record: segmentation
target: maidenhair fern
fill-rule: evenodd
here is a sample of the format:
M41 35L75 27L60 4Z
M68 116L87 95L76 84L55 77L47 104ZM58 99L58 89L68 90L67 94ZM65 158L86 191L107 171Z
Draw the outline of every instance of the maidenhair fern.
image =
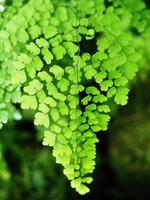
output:
M135 76L137 71L142 69L148 61L148 53L142 51L149 52L150 48L147 44L146 48L144 43L149 41L150 32L149 28L150 12L146 7L142 0L112 0L108 1L100 0L92 0L88 1L84 0L76 1L77 0L64 1L44 0L14 1L10 4L5 0L5 10L2 9L0 21L1 26L0 37L0 126L6 123L9 118L13 117L16 112L15 104L20 103L22 109L30 109L34 110L34 124L38 126L40 125L44 127L44 135L43 144L52 147L56 162L62 165L64 169L64 173L71 182L71 186L78 192L82 194L89 192L88 184L92 182L91 174L94 170L95 164L97 136L97 132L107 130L113 104L124 105L128 102L128 95L131 81ZM88 44L90 40L90 45L89 50L94 48L93 52L82 49L82 43ZM96 48L93 46L96 41Z

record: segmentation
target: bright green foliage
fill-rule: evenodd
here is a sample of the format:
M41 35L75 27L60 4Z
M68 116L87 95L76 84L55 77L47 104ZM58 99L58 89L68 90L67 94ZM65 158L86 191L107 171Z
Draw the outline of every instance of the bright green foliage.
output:
M22 108L25 109L29 109L30 108L35 110L37 107L37 101L35 96L33 96L23 95L20 100Z
M116 94L115 99L114 99L117 104L125 105L127 102L128 98L127 94L128 96L129 89L124 87L119 87L117 90Z
M45 131L44 134L43 145L44 145L54 146L55 144L56 136L57 135L49 131Z
M65 1L61 6L61 3L53 0L31 0L24 5L21 4L16 13L8 15L3 14L0 24L3 26L0 32L0 59L1 63L0 74L0 126L8 121L8 113L11 113L12 103L20 103L23 109L33 109L35 114L34 125L43 125L44 131L44 137L43 144L52 147L56 162L62 165L64 169L64 173L71 182L71 186L78 192L82 194L89 192L88 184L92 181L90 175L93 171L95 166L96 148L97 139L96 132L107 130L111 109L109 102L124 106L127 102L130 82L135 76L139 68L139 63L142 67L147 61L147 55L144 57L140 49L144 47L145 40L148 42L150 33L148 26L150 17L150 12L145 7L142 1L138 4L133 0L124 1L114 0L110 6L105 5L104 0L94 0L87 2L86 0L74 1ZM80 42L85 42L91 39L91 44L96 40L96 48L93 53L89 52L84 52L81 48ZM132 29L136 29L139 35L135 35ZM141 18L143 18L143 22L139 23ZM150 50L148 46L146 51Z

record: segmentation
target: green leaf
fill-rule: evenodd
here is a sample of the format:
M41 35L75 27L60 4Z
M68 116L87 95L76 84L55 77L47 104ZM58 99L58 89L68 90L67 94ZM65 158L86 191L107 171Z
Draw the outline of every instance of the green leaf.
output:
M122 35L121 33L119 37L118 35L118 42L121 43L122 46L124 46L128 45L131 39L131 35L128 33L122 33Z
M62 127L67 127L68 126L68 122L64 117L62 120L62 118L58 120L58 124Z
M48 114L42 113L43 112L38 112L35 114L35 118L34 123L36 125L42 125L47 128L49 127L50 123Z
M60 163L64 165L69 165L70 163L70 156L69 156L65 154L63 155L62 155L58 157L57 158L56 163Z
M92 103L94 104L91 104L87 106L86 105L86 110L91 111L96 110L96 104Z
M13 61L13 66L16 70L20 70L25 68L25 64L19 61L15 61L14 63Z
M46 85L48 92L49 95L55 95L57 93L57 89L53 83L51 82L49 83L46 84Z
M107 73L104 71L101 72L96 74L95 77L96 82L100 84L102 82L105 77L106 79Z
M117 56L118 52L119 54L121 50L122 49L120 44L115 44L111 46L108 50L108 52L110 57L114 57Z
M53 59L53 54L50 52L48 48L43 48L41 52L44 56L44 59L47 64L51 64L51 63Z
M113 85L113 81L111 80L106 80L104 81L100 84L102 92L103 91L107 91L109 87L112 87Z
M41 39L36 39L36 44L39 46L37 47L43 48L41 47L45 48L50 46L49 45L48 41L44 38L39 38Z
M68 176L68 175L73 174L74 174L74 165L70 165L66 166L66 168L64 170L64 174Z
M122 75L120 71L118 70L113 71L109 72L108 76L110 80L111 79L116 79L121 77Z
M52 108L50 111L52 119L55 121L57 121L59 118L59 113L57 109L56 108Z
M107 97L101 94L99 95L97 95L93 97L93 102L98 103L98 102L102 103L106 101L107 101Z
M57 34L57 30L55 26L48 26L44 31L44 35L46 39L48 39L56 35Z
M57 105L57 103L53 98L49 97L46 97L44 101L44 103L48 105L53 108L54 107L58 106Z
M84 195L89 192L89 188L86 186L82 184L80 186L75 189L80 193L78 194Z
M83 26L88 26L89 21L88 18L81 18L80 21L80 25Z
M35 94L43 88L43 84L39 81L35 79L34 80L30 82L28 86L24 87L24 91L29 94L32 95L34 95Z
M91 100L92 99L91 95L88 95L81 100L81 101L83 105L87 105Z
M89 125L87 124L82 124L81 126L80 124L79 131L84 132L89 129Z
M62 115L68 115L69 111L68 106L63 102L59 102L58 105L59 111L61 114Z
M18 56L17 60L19 60L17 61L25 64L29 64L32 60L27 54L23 53L21 53L20 56Z
M65 136L67 139L71 138L72 134L72 131L69 129L71 128L65 127L63 128L63 132Z
M84 116L90 118L90 119L94 119L95 121L96 117L95 115L94 112L89 111L85 111L84 114Z
M26 32L23 28L19 28L17 31L16 35L18 40L19 41L25 43L29 40L29 36L27 32L27 30Z
M138 70L138 65L134 63L127 62L122 68L122 70L127 78L130 80L132 80L133 79L135 75Z
M106 114L99 114L98 116L99 124L101 128L101 130L105 131L106 129L107 131L108 126L107 128L108 124L109 120L110 120L110 116Z
M64 22L67 20L68 20L68 15L67 17L68 9L67 11L66 7L63 7L61 6L57 8L56 13L57 18L61 21Z
M53 94L54 98L59 100L63 102L66 100L66 96L64 94L56 92L57 93Z
M57 126L59 125L52 124L50 128L51 130L52 131L56 133L60 133L61 131L61 127Z
M68 54L72 57L78 52L79 48L79 47L72 42L64 42L63 45L67 51Z
M55 48L56 47L61 43L62 43L62 36L60 35L56 35L56 36L50 39L49 42L51 45L51 46Z
M130 89L123 87L119 87L117 90L114 101L118 104L123 105L127 104L128 96L127 97L129 90Z
M94 61L98 62L99 60L99 62L108 58L108 55L106 53L98 51L98 52L95 53L92 57L93 63Z
M37 108L37 100L35 96L33 96L23 95L20 100L21 106L23 109L30 109L30 108L34 110Z
M88 29L88 32L87 30L85 38L88 40L90 40L94 37L95 33L94 29Z
M43 145L54 146L55 144L56 138L56 134L55 134L50 131L45 131L44 134L43 144L42 142Z
M20 84L26 82L27 78L26 77L25 71L23 70L18 70L20 71L17 70L13 72L11 81L13 85L14 84Z
M52 68L51 66L49 71L54 74L56 79L60 80L64 74L64 68L63 70L60 66L56 65L53 65Z
M107 92L107 97L110 98L114 95L116 94L116 89L117 88L114 87L110 88Z
M48 113L49 111L49 107L45 104L44 103L40 103L38 109L40 111L44 113Z
M32 63L31 63L36 70L37 71L41 71L41 69L42 69L44 65L42 61L39 56L35 56L32 60Z
M110 112L110 109L108 105L101 105L97 107L99 112L104 112L105 113Z
M26 65L26 70L28 74L29 77L33 79L34 78L36 74L36 70L34 64L33 66L33 62L29 63L31 64ZM41 67L42 67L42 66L41 65Z
M45 71L40 72L38 73L38 77L43 81L47 81L45 82L50 83L52 81L52 77Z
M41 90L37 92L37 96L39 103L43 103L46 98L46 95L43 89L41 89Z
M83 91L84 90L84 86L82 85L76 84L72 84L70 90L70 94L73 95L77 95L78 93Z
M89 65L84 68L85 76L87 79L91 79L93 77L97 74L97 72L92 65Z
M27 50L31 52L32 53L34 54L32 55L39 55L40 54L40 50L32 41L30 44L26 46Z
M81 116L82 113L81 110L77 109L73 109L75 110L71 110L70 113L70 117L73 121L74 120Z
M67 91L68 87L69 87L70 83L67 79L63 78L57 83L57 87L63 92Z
M28 29L30 34L32 38L33 39L37 38L41 33L41 29L38 25L34 25L32 26Z
M128 80L123 76L119 78L117 78L114 82L115 86L119 87L120 86L125 86L127 84Z
M86 177L82 179L83 184L84 183L86 183L90 184L93 180L93 178L91 177Z
M89 94L96 95L100 94L99 90L95 87L93 86L88 87L86 89L86 93Z
M68 98L70 108L75 109L77 107L79 100L77 96L75 96L69 95Z
M61 60L64 56L66 54L66 50L63 46L59 45L55 47L52 49L52 50L54 54L55 55L57 60Z
M102 52L106 49L111 46L111 42L113 41L109 40L109 37L108 39L105 35L105 37L103 37L97 41L98 50L100 50Z
M61 134L61 133L57 135L57 138L59 142L63 144L67 144L68 142L63 134Z
M126 55L122 52L120 53L115 57L111 58L108 58L110 59L104 61L102 64L101 68L104 70L107 70L109 72L113 71L117 69L117 67L119 67L125 63L126 63L127 59Z
M72 181L71 182L71 186L74 188L76 188L80 186L82 182L82 180L80 176L79 178L75 179Z

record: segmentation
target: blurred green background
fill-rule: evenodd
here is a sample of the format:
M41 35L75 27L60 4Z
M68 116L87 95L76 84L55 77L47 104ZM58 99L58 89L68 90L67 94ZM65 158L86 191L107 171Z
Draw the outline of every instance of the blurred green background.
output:
M149 188L150 182L150 86L149 73L143 78L137 78L131 89L128 105L120 108L115 112L110 124L108 132L100 132L98 136L101 142L97 145L97 163L94 175L94 181L91 185L91 192L85 196L80 196L70 187L69 182L63 174L61 166L55 164L55 159L51 156L51 152L50 148L42 146L42 130L36 130L32 122L32 113L22 112L23 117L22 120L11 122L1 130L0 135L0 200L29 200L78 200L83 199L83 200L116 199L137 199L141 200L150 199L150 192Z

